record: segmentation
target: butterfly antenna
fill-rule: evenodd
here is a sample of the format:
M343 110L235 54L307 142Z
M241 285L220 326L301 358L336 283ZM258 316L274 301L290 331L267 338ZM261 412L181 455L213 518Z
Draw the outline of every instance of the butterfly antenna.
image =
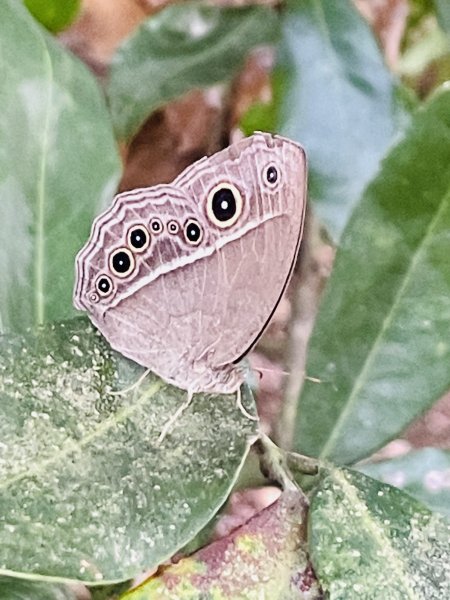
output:
M240 386L237 391L236 399L237 405L237 406L243 415L250 420L254 421L258 421L258 417L249 413L245 408L242 403L242 396Z
M146 369L142 375L136 381L126 388L120 390L109 392L113 396L117 396L124 395L128 393L134 389L140 386L140 385L151 371L149 370L151 369Z
M311 382L316 383L323 383L323 380L322 380L318 378L307 376L305 376L304 379Z
M172 428L176 421L181 415L189 406L192 400L193 396L193 392L188 390L186 400L179 406L175 412L170 418L164 425L157 440L156 445L160 446L163 441L168 433Z
M259 367L254 369L255 371L259 373L261 379L265 372L266 373L274 373L286 376L290 374L288 371L270 368Z

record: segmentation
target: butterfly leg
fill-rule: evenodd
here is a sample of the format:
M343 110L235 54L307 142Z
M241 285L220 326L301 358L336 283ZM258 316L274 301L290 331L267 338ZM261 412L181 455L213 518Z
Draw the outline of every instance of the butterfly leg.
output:
M250 420L254 421L258 421L258 417L249 413L245 408L242 403L242 397L241 390L240 386L237 390L236 398L237 406L243 415Z
M164 425L158 438L156 445L160 446L167 434L172 428L176 421L180 416L189 406L192 400L193 396L193 392L188 390L186 400L180 405L172 416L168 420Z
M143 373L136 381L126 388L124 389L110 392L110 395L115 396L125 395L134 389L138 388L140 385L151 371L150 369L146 369Z

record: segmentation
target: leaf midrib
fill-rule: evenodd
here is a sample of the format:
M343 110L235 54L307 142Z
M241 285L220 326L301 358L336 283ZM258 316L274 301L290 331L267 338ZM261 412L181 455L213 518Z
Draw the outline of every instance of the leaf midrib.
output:
M450 192L449 190L442 200L438 209L429 224L423 237L421 242L417 247L413 255L412 259L394 298L390 309L383 321L378 334L361 368L358 376L355 381L347 402L339 417L336 422L332 432L324 446L320 454L320 458L326 458L333 449L335 443L345 425L346 420L358 399L358 395L368 379L367 374L378 354L379 349L384 339L385 335L392 323L395 314L402 300L404 293L410 282L421 257L442 214L447 207L450 199Z
M404 563L401 556L396 548L392 545L390 537L382 534L376 520L372 517L371 513L366 504L360 497L355 486L346 479L344 472L336 469L332 473L333 478L344 491L351 506L360 514L365 526L365 531L370 534L382 552L388 554L390 570L395 572L404 589L407 600L417 600L418 597L415 592L413 587L410 586L410 577L403 567Z
M31 464L26 463L23 471L1 481L0 482L0 490L6 489L11 485L27 477L34 475L38 475L46 472L46 468L51 465L60 462L65 462L64 459L71 453L79 453L93 441L101 436L118 424L124 421L146 402L156 394L164 385L163 381L158 381L151 384L140 396L137 400L133 398L132 402L113 414L103 421L87 435L79 441L75 441L70 437L62 446L60 450L51 457L45 460Z
M45 253L45 195L49 146L51 113L53 93L54 72L52 62L45 38L39 37L43 45L43 55L48 83L47 88L47 101L43 128L42 151L36 188L36 229L34 273L35 279L35 326L43 325L45 318L45 304L44 275Z
M249 16L251 17L238 22L235 29L225 33L220 39L213 49L210 48L206 58L203 51L200 57L198 53L189 56L182 61L182 65L178 69L174 69L170 78L173 80L181 76L188 70L211 63L219 56L229 51L230 45L229 41L242 36L249 27L253 27L253 21L260 17L256 13ZM138 120L133 118L134 108L139 102L130 102L122 105L120 110L116 110L117 121L123 121L124 117L129 122ZM170 100L173 100L183 95L183 92L173 92L169 94L166 93L162 99L157 102L149 103L146 111L150 114L157 110ZM227 76L219 78L213 77L209 82L197 85L198 89L205 89L213 85L216 85L226 80ZM178 61L172 58L168 62L175 65ZM237 66L230 71L235 71L240 68ZM185 91L190 89L190 86L185 86ZM260 40L255 46L263 44ZM136 129L136 125L133 125L131 129ZM140 123L143 118L139 118Z

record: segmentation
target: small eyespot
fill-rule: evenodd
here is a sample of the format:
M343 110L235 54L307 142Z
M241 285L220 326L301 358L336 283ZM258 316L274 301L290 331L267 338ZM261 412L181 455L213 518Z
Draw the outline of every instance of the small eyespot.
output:
M196 220L191 219L186 222L184 229L184 234L186 239L189 244L194 245L199 245L203 237L203 231L199 224Z
M163 229L163 227L161 221L157 218L153 218L150 223L150 228L152 232L152 233L157 234L161 233Z
M179 225L177 221L171 220L168 224L168 229L169 233L174 235L178 233L179 229Z
M133 270L135 266L135 260L131 251L127 248L120 248L113 253L110 258L110 268L114 274L119 277L123 278L130 274Z
M137 225L130 228L127 236L128 244L135 252L139 253L145 251L149 245L150 241L150 237L148 232L146 228L142 225Z
M279 176L277 168L273 165L268 165L270 166L266 167L264 176L266 183L268 183L271 187L275 186L278 180Z
M221 183L213 188L208 195L206 209L208 218L212 223L221 228L226 228L232 226L238 219L242 212L243 204L242 196L237 188L231 184Z
M97 293L91 293L89 296L89 301L92 303L97 303L99 301L99 297Z
M101 275L97 280L95 286L98 294L92 294L97 296L97 301L99 300L98 295L102 297L106 297L111 293L113 289L113 285L112 281L110 277L105 275Z

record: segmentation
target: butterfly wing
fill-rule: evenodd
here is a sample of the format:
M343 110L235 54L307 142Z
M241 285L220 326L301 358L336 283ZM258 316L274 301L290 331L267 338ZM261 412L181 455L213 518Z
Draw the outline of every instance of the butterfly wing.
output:
M165 379L185 388L230 390L236 387L232 364L246 353L264 329L277 305L286 286L298 251L304 216L306 181L306 164L303 150L293 142L267 134L257 134L189 167L169 186L156 186L119 195L110 209L95 220L90 239L77 258L77 277L74 300L77 307L88 311L92 320L115 349L157 373Z
M201 206L206 225L215 231L215 250L206 263L194 266L202 299L203 319L208 324L204 331L203 344L211 356L211 364L216 367L237 362L250 350L269 322L286 288L298 253L302 232L306 202L306 158L303 149L292 141L276 136L259 133L209 158L190 166L173 184ZM218 222L209 209L215 195L220 197L221 186L242 196L242 208L236 220Z

